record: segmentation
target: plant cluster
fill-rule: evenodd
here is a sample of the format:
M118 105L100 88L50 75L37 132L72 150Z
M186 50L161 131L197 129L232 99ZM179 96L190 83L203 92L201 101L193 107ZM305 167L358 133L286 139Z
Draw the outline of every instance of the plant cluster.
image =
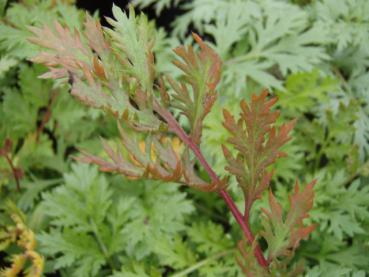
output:
M143 14L136 15L132 6L127 13L113 5L113 18L107 20L110 27L101 27L97 14L92 16L76 8L72 1L27 0L20 2L0 2L0 238L1 276L56 274L63 276L175 276L364 276L369 270L366 254L369 250L368 170L369 124L367 89L369 6L365 0L319 1L234 0L230 1L133 0L133 6L144 8L152 5L158 14L170 6L177 6L185 12L173 22L171 31L160 30ZM18 208L6 203L10 198Z

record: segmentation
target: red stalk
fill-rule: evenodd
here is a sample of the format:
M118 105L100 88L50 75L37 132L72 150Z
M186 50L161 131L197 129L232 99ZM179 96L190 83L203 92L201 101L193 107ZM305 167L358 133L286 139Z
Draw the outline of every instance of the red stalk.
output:
M170 129L172 131L191 149L197 158L200 163L204 168L209 175L209 176L214 183L221 184L221 181L217 175L210 166L201 152L199 148L190 138L170 112L168 110L164 109L155 101L154 104L154 108L159 114L167 122ZM240 226L248 241L251 246L254 242L254 237L250 229L248 220L245 221L241 213L238 209L233 200L226 190L220 188L219 195L223 198L237 222ZM257 244L254 250L254 254L259 264L263 267L267 267L268 263L263 255L262 251L259 245Z

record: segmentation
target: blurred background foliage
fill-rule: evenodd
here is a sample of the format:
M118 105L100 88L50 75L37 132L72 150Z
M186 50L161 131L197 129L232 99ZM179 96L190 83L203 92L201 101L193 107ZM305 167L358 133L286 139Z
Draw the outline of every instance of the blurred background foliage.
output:
M29 26L53 25L54 20L82 31L86 6L97 18L110 15L111 1L102 1L100 12L94 12L94 2L59 0L34 0L12 1L0 0L0 262L0 267L9 269L18 266L17 259L23 255L16 238L9 240L15 226L21 222L22 229L28 232L24 239L38 242L34 253L45 258L44 276L138 276L243 276L234 259L235 246L241 235L225 206L215 194L198 193L172 184L161 185L156 182L135 181L101 173L94 167L79 164L72 159L79 148L101 153L99 137L117 140L114 119L101 116L101 112L83 106L69 95L67 86L36 78L47 69L28 61L39 50L27 40L30 35ZM369 0L193 0L132 0L132 5L146 12L157 23L155 54L158 71L177 73L171 62L173 55L172 49L182 43L191 43L191 32L199 33L219 53L224 63L222 79L219 88L220 99L206 120L202 149L219 175L226 175L220 144L226 142L227 132L222 128L221 109L237 111L239 101L264 88L269 88L272 94L278 96L282 119L298 119L292 140L284 149L290 156L278 161L272 187L281 199L285 199L296 179L305 182L317 177L316 196L311 220L318 226L308 241L304 241L297 254L304 262L306 276L347 276L364 277L369 271L369 161ZM19 270L31 275L37 264L32 262L22 264ZM238 203L243 201L235 186L231 186ZM255 230L261 225L256 215L251 224ZM266 199L261 199L256 205L264 206ZM123 7L128 3L115 1Z

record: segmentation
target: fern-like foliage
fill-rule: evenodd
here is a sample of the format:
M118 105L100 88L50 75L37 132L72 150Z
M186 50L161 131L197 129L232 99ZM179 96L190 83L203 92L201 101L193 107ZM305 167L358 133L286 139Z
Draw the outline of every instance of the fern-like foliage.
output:
M253 95L250 105L245 102L241 102L240 120L236 121L229 111L224 110L224 126L231 134L228 142L236 149L238 154L235 159L227 147L223 145L223 151L228 164L226 168L237 180L244 193L245 205L244 219L249 222L250 212L253 204L269 186L273 173L267 169L279 158L285 155L280 149L290 138L289 133L295 124L294 120L279 127L274 126L279 115L278 111L271 111L271 107L275 104L276 98L268 100L266 90L258 96ZM301 240L306 238L314 229L313 225L307 227L303 226L303 219L308 217L308 213L312 208L314 195L313 188L314 180L300 192L299 186L296 182L295 191L290 197L290 210L285 216L282 207L277 201L271 190L269 194L269 201L270 211L263 209L264 219L262 223L264 229L259 233L266 241L268 245L268 261L273 264L271 268L278 268L281 272L286 271L295 250ZM254 270L266 273L263 269L256 267L248 269L247 263L242 267L247 276L253 276ZM243 255L247 262L250 255L242 249Z
M154 41L148 41L152 37L151 26L143 14L136 18L132 9L129 18L115 6L114 13L117 21L110 20L115 27L115 31L109 30L104 35L101 26L88 16L85 23L86 28L85 39L81 39L78 33L72 34L69 30L57 24L54 33L48 26L41 29L31 28L36 36L30 40L52 51L42 53L32 60L50 66L50 71L42 76L46 78L68 78L72 83L71 93L88 105L109 111L119 119L133 129L140 132L150 132L144 151L134 146L133 139L120 127L122 144L130 155L128 161L119 151L115 151L105 143L104 147L112 162L105 161L87 154L82 160L97 163L105 170L118 172L135 178L143 176L150 176L154 179L163 179L169 181L180 181L204 190L213 188L215 184L209 184L196 175L193 169L193 164L186 151L181 158L177 155L170 144L157 131L168 129L174 132L178 132L178 126L171 122L163 122L156 116L156 112L165 118L170 115L164 108L160 106L154 96L154 79L155 75L152 49ZM176 92L173 97L173 107L178 108L186 115L191 123L192 131L190 138L196 144L200 142L202 122L209 111L216 98L214 90L219 78L220 62L218 56L195 35L202 50L198 55L191 49L178 48L174 51L184 60L184 64L179 61L174 63L185 72L184 83L178 84L173 80L168 81ZM160 87L161 97L164 103L170 98L163 83ZM123 31L136 36L136 44L128 37L118 35ZM151 148L156 153L155 161L147 154ZM127 60L117 56L122 50ZM187 83L192 87L192 93L188 92ZM137 54L137 49L142 49L142 54ZM126 72L122 78L121 71ZM80 49L75 51L70 49Z
M179 192L176 186L159 186L155 183L148 186L142 183L135 182L135 191L128 190L123 197L118 199L112 195L118 192L110 188L105 177L100 175L95 167L84 165L73 165L71 173L64 175L65 184L48 193L43 194L42 206L50 221L50 230L41 234L39 238L42 252L53 258L52 263L55 269L63 269L73 276L98 276L106 267L113 271L119 267L120 262L115 258L123 253L132 258L141 259L153 253L162 253L163 249L157 247L153 242L155 238L165 239L169 241L180 231L184 229L184 218L194 210L191 202L185 199L185 194ZM171 199L165 202L164 199ZM98 212L95 207L99 207Z
M279 113L276 111L272 112L270 109L276 101L276 98L267 100L267 92L265 91L259 96L253 96L250 106L245 101L241 102L241 107L240 120L236 121L229 111L224 110L224 127L230 132L231 136L227 141L233 145L238 152L237 158L234 158L226 146L223 146L223 151L229 165L226 169L232 174L236 176L238 182L244 191L247 208L247 213L251 208L253 202L260 197L262 193L269 185L273 173L267 171L268 166L274 163L276 159L285 155L278 149L290 139L289 134L294 125L294 121L285 124L278 128L273 126L277 119Z
M6 9L4 16L6 18L5 23L0 24L0 62L2 65L3 74L9 69L23 59L33 56L37 51L37 47L29 43L27 40L31 33L28 29L28 26L41 26L45 24L51 24L57 19L66 22L70 28L75 28L80 29L83 16L83 13L72 6L70 2L75 2L72 1L32 0L25 3L17 3L15 2L9 3L10 7ZM6 51L6 55L1 54Z
M86 17L84 32L74 31L57 23L54 27L30 28L35 35L29 40L46 49L31 60L48 66L49 71L41 76L45 78L60 79L70 83L72 94L85 104L105 111L114 116L118 126L120 142L115 148L105 139L102 144L107 159L84 152L78 159L83 162L96 164L104 171L120 173L131 179L149 179L180 183L204 191L217 191L227 204L253 250L254 267L263 272L289 271L286 261L280 262L280 258L292 255L299 242L310 234L312 227L304 227L302 221L311 209L313 200L312 183L305 188L291 195L291 210L284 219L281 208L272 195L270 201L273 214L264 210L264 231L259 233L267 240L269 257L265 257L257 239L251 233L249 215L252 205L268 187L272 176L269 167L278 158L284 156L280 148L290 139L289 134L294 124L294 120L276 128L276 122L279 112L270 110L277 99L269 99L266 91L253 96L250 105L242 100L240 118L237 123L228 110L224 111L224 126L231 135L228 141L239 152L235 159L226 146L222 147L228 163L227 171L236 177L245 197L245 213L241 213L226 190L227 178L221 180L204 157L200 148L204 120L212 108L217 97L216 87L221 78L221 60L217 53L197 35L192 35L200 49L196 50L191 46L174 48L177 59L172 63L182 71L178 80L156 71L154 60L155 30L144 15L136 16L132 7L128 16L117 7L113 7L114 19L109 19L112 29L101 27L99 23L90 17ZM115 250L109 251L114 246L101 243L105 235L111 241L116 230L112 227L110 231L98 226L107 220L103 216L111 206L108 200L111 196L104 184L99 188L91 185L92 192L79 193L80 197L85 194L92 196L90 201L101 204L103 212L92 215L88 208L78 216L86 219L78 223L76 216L62 218L60 213L61 199L68 198L72 201L77 197L69 197L67 188L62 189L46 202L53 217L55 225L66 226L64 230L54 235L59 239L51 241L51 235L44 235L42 239L48 246L44 251L57 256L53 249L63 249L63 255L57 260L56 267L66 267L76 260L80 268L72 274L96 274L107 264L114 270L113 262L109 261ZM154 252L162 263L178 270L195 261L193 252L181 236L172 236L163 241L157 238L163 233L171 234L181 229L175 222L175 209L170 209L167 219L172 218L172 224L165 225L156 221L155 225L165 226L164 232L151 231L153 242L151 248L141 242L148 231L134 220L121 222L127 225L123 233L131 234L139 229L135 238L130 239L125 250L139 259ZM81 252L69 253L67 249L69 239L79 238ZM232 252L228 249L218 252L226 247L220 245L219 248L205 248L215 252L213 259L221 258ZM94 253L95 267L85 267L92 257L86 257L85 249ZM195 166L197 162L203 167L208 176L201 175ZM188 132L179 124L183 118L188 122ZM172 110L179 111L180 121L172 114ZM174 141L180 139L182 146L175 148ZM99 245L93 246L92 233ZM182 199L177 199L175 206L183 204ZM195 242L201 243L200 239L194 236ZM76 203L69 203L72 210ZM155 202L148 206L155 209ZM270 44L271 40L259 43ZM78 182L70 181L73 187ZM244 269L242 260L239 265ZM155 199L160 202L160 195Z

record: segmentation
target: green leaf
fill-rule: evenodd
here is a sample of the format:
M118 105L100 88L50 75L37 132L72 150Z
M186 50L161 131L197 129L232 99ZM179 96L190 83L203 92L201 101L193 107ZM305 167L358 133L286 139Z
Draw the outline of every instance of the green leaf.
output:
M279 99L279 103L282 107L290 109L293 112L297 112L301 113L313 110L316 106L329 100L329 93L337 92L339 88L338 80L331 77L323 77L317 68L315 71L297 73L290 75L287 79L285 85L286 90L277 93Z
M175 269L182 269L187 266L191 265L196 262L196 256L186 242L184 242L182 238L176 235L172 240L163 240L159 238L154 239L153 243L154 252L158 255L160 260L163 265L169 266Z
M192 241L197 244L197 250L205 255L217 253L223 250L227 250L233 247L233 243L229 237L225 236L222 226L216 224L210 221L206 222L202 222L194 223L190 229L188 230L188 234L191 240Z
M112 9L115 20L109 18L108 21L114 28L114 30L106 29L108 33L112 36L115 46L122 51L123 59L128 59L127 68L128 74L132 75L139 82L140 82L144 90L151 90L153 85L154 72L153 63L153 58L154 60L152 49L154 45L155 33L153 22L149 22L146 16L142 14L136 17L134 10L131 6L128 17L118 6L113 5L113 9Z

